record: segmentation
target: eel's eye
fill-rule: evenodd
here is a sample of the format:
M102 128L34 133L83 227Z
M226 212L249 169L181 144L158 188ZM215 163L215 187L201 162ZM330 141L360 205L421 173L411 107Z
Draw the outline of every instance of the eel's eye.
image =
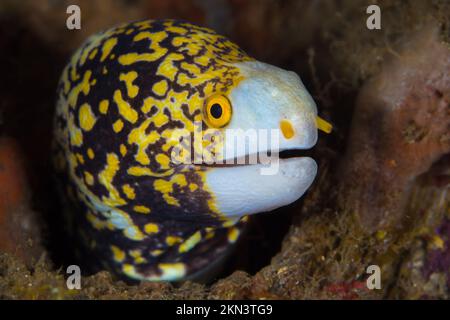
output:
M206 101L204 109L204 113L206 117L207 123L216 128L221 128L228 124L231 118L232 113L232 109L231 104L227 97L220 94L216 94L209 97Z

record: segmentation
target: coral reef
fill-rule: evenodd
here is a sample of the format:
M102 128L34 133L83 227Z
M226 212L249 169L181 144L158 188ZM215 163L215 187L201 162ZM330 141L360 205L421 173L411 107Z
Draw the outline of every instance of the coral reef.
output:
M438 30L434 27L427 27L402 46L390 60L385 62L379 74L366 83L360 92L356 104L348 148L339 180L343 181L340 196L345 202L344 206L358 212L364 226L373 230L386 228L399 222L409 195L408 191L417 177L430 169L433 164L450 151L450 116L449 112L450 92L449 88L450 58L448 46L441 42L438 36Z
M367 1L243 1L239 0L189 1L76 1L83 9L82 31L72 32L65 30L65 8L55 1L37 1L3 1L0 6L0 48L5 74L1 81L0 130L2 137L0 150L0 298L61 299L287 299L318 298L334 299L423 298L449 298L450 278L450 198L449 193L450 169L450 71L449 22L450 4L446 1L376 1L382 9L382 29L370 31L365 26ZM82 290L67 290L64 277L64 244L57 241L60 228L55 217L60 213L52 192L49 144L56 83L64 61L88 34L119 22L149 17L154 18L181 18L210 26L227 35L258 59L298 72L320 107L323 117L332 121L335 129L331 136L321 136L312 156L319 161L319 176L304 200L262 217L255 223L221 279L209 284L187 282L179 285L164 283L145 283L129 285L114 279L106 272L83 277ZM366 285L367 267L372 264L380 265L382 273L382 290L369 290ZM33 227L22 232L27 223Z

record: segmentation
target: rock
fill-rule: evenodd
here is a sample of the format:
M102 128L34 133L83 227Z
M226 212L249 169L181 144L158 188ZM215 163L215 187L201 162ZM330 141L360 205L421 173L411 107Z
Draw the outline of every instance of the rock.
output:
M23 154L14 140L6 137L0 137L0 252L6 252L14 255L29 264L35 259L39 258L43 251L40 238L40 231L36 214L30 207L29 187L27 183Z
M361 89L353 119L348 148L341 166L341 189L340 198L344 209L355 212L359 215L362 225L369 231L399 226L401 221L412 184L418 176L430 169L433 163L437 161L445 154L450 152L450 55L449 47L441 41L437 27L429 26L407 42L383 66L382 71Z
M225 280L219 280L212 286L209 294L209 298L214 299L228 299L232 300L237 299L242 299L249 298L251 285L251 279L249 275L245 272L241 271L236 271Z

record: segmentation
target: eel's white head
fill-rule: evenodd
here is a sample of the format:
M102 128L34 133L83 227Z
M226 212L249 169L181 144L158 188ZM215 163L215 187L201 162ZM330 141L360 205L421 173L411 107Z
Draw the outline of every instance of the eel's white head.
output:
M222 129L224 133L223 144L223 158L225 165L209 165L205 175L206 185L213 197L217 210L226 217L235 218L245 215L269 211L291 203L300 198L312 183L317 173L317 164L311 157L294 157L282 159L278 157L279 151L309 149L315 145L318 135L318 128L328 132L332 127L317 116L317 109L314 101L305 88L297 74L257 61L235 63L244 78L228 94L225 100L222 96L207 105L205 115L212 121L225 119L226 125ZM236 159L242 160L241 165L236 165Z

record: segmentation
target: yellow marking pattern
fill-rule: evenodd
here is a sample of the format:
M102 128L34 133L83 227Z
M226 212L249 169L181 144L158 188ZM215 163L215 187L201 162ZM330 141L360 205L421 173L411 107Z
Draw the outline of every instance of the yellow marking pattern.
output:
M183 132L194 133L194 121L203 121L203 107L206 99L217 92L227 95L243 78L234 63L251 60L237 46L207 29L168 20L160 23L166 28L162 31L150 31L154 22L144 21L120 26L91 37L72 57L61 78L57 114L58 118L57 141L63 152L57 167L67 171L74 185L69 191L75 201L82 201L87 207L85 217L94 229L107 232L120 230L127 241L122 242L120 237L110 247L110 259L116 261L114 267L131 278L153 280L177 280L189 272L189 261L184 261L182 254L192 250L204 239L216 237L215 227L190 232L188 238L179 230L171 230L163 223L156 223L162 214L190 213L191 208L181 202L192 194L197 198L204 213L213 216L222 226L230 228L227 235L229 242L235 242L239 236L239 228L233 228L234 220L222 218L206 182L206 172L201 169L174 165L171 161L171 152ZM175 263L158 263L161 272L143 274L135 265L159 260L155 257L165 254L166 246L177 246L180 260ZM87 244L95 246L96 237L81 229ZM193 150L206 145L201 141L194 141ZM149 239L157 246L142 246ZM124 43L133 41L128 51Z
M172 246L176 244L180 243L184 240L182 238L175 236L167 236L166 238L166 242L168 246Z
M186 252L190 250L201 241L201 235L200 231L197 231L190 237L182 243L179 247L179 252L181 253Z
M159 139L159 134L154 131L149 134L146 134L146 129L150 124L152 120L147 118L139 127L132 130L129 135L128 140L128 144L136 144L138 147L138 151L135 157L136 161L137 161L143 165L147 165L151 162L146 152L148 146L155 142Z
M114 260L117 262L122 262L125 258L125 252L120 249L119 247L112 245L111 248L111 250L113 254Z
M93 158L94 160L95 154L92 148L88 148L87 152L88 158L92 160Z
M131 107L129 103L123 100L121 91L120 90L116 90L114 94L114 102L117 104L119 113L120 113L123 118L131 123L135 123L138 119L138 115L136 111Z
M131 255L134 259L134 262L137 264L141 264L147 262L147 260L146 259L142 257L142 252L139 250L131 250L130 253L130 257Z
M126 184L122 186L122 189L124 193L127 197L127 198L131 200L135 199L135 192L134 188L133 188L128 184Z
M123 157L127 154L127 149L125 145L123 144L121 144L120 147L120 152Z
M228 231L228 241L231 243L235 243L239 236L239 230L237 228L233 227L231 227Z
M175 79L175 75L177 74L178 68L174 66L174 62L177 61L184 60L184 56L182 54L174 53L170 53L161 63L158 68L156 74L164 77L170 79L168 80L174 81Z
M100 113L105 114L107 113L109 105L109 101L107 100L102 100L99 105L99 109Z
M133 209L136 212L146 214L150 213L151 211L148 207L141 205L136 205L138 206L134 206Z
M113 128L114 132L119 133L123 128L124 124L122 120L120 119L118 119L115 123L114 121Z
M91 131L94 126L96 122L96 118L94 114L91 109L90 105L86 103L85 103L80 107L79 112L79 117L80 127L85 131Z
M92 186L94 183L94 177L89 172L85 171L84 173L85 177L85 180L88 185Z
M132 71L125 74L124 73L120 74L120 78L119 76L120 81L124 81L126 85L127 91L129 97L132 98L136 97L139 91L139 87L133 84L133 82L138 76L137 72L136 71Z
M150 234L158 233L159 232L159 228L157 224L153 223L147 223L144 227L144 229L145 233Z
M110 152L107 156L107 163L103 171L99 173L99 182L107 189L109 193L109 197L102 197L102 201L107 205L113 207L126 204L126 201L120 197L119 193L114 186L113 181L115 175L119 169L119 160L116 154Z
M168 88L168 84L166 80L161 80L153 85L152 90L156 95L160 96L164 96L167 92Z
M184 175L180 174L176 174L171 177L170 180L166 180L160 179L155 180L154 185L155 190L156 190L162 193L163 197L163 198L167 203L167 204L175 206L180 206L179 201L174 197L170 194L174 191L173 187L175 184L181 187L183 187L187 185L186 179Z
M108 56L111 52L114 47L116 46L117 42L117 38L111 38L106 41L105 42L102 48L102 55L100 59L101 62L103 62Z
M68 102L69 106L74 107L75 107L77 103L78 97L81 92L86 96L89 94L91 85L90 80L91 75L92 77L92 72L91 70L87 70L84 74L83 76L83 80L70 91L68 98Z
M186 272L184 263L160 263L159 266L163 273L162 278L165 279L169 280L178 279L184 276Z

